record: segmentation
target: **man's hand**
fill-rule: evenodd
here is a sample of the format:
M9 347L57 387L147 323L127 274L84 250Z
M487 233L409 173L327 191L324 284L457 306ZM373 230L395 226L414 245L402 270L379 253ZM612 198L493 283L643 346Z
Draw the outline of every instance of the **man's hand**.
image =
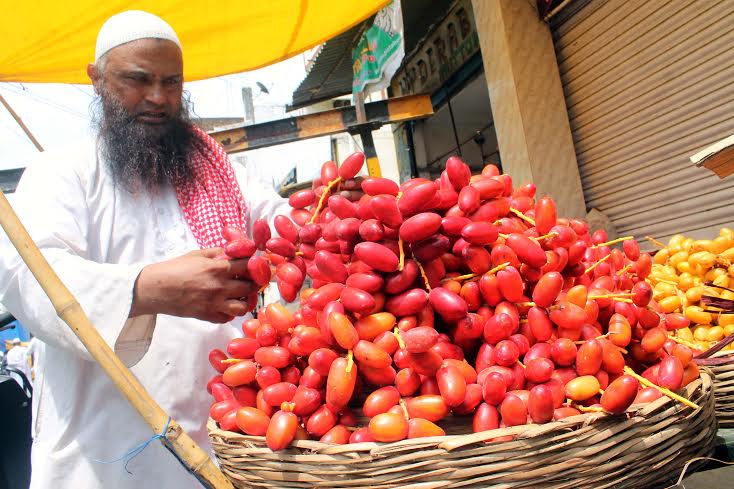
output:
M213 248L189 253L177 258L144 267L136 280L130 317L147 314L164 314L182 317L190 317L216 323L228 322L232 316L240 316L247 313L246 298L258 288L255 283L235 277L247 276L247 260L232 260L214 259L223 254L222 248Z

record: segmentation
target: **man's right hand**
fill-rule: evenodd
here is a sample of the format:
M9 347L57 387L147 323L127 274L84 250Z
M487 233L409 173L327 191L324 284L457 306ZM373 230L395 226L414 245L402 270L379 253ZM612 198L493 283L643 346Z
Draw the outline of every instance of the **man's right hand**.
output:
M148 314L165 314L174 316L195 318L215 323L223 323L229 321L232 316L241 316L247 313L247 297L257 291L257 284L237 277L247 276L247 259L233 260L214 259L224 253L220 247L192 252L177 258L145 266L139 275L135 284L133 302L130 313L130 317Z

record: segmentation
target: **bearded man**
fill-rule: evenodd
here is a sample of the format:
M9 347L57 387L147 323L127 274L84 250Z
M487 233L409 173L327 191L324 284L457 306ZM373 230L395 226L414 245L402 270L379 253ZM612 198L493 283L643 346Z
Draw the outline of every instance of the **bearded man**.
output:
M70 151L46 154L26 170L16 192L15 208L40 249L107 342L166 411L204 448L209 447L205 426L210 402L205 386L212 372L206 360L209 349L222 346L238 332L229 318L246 314L245 299L255 285L235 278L247 268L243 260L227 261L213 259L222 252L221 227L231 224L247 230L256 218L269 218L286 209L286 201L262 183L248 184L239 168L233 168L221 147L190 121L183 93L183 54L175 31L160 18L141 11L128 11L109 18L99 32L94 63L86 69L98 96L97 138ZM198 484L158 442L128 462L109 463L152 435L148 428L65 324L56 315L48 299L3 234L0 261L0 301L43 343L41 367L35 382L31 488L198 488Z

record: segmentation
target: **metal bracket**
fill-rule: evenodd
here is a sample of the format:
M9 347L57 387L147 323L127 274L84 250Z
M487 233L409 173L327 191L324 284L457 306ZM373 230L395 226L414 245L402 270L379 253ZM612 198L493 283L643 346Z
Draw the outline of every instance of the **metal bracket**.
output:
M413 95L364 104L366 124L358 124L355 106L342 108L258 124L238 126L211 132L210 135L221 144L228 153L234 153L343 132L355 132L361 135L365 132L365 128L378 128L382 125L427 117L433 114L433 107L429 95Z

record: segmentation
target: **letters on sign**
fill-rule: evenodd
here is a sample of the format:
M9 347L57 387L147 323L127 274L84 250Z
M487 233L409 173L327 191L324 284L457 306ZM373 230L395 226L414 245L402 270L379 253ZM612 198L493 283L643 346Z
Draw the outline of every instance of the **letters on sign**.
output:
M454 4L445 17L428 35L423 43L415 49L412 54L406 57L404 62L392 80L391 87L395 96L402 96L419 93L432 93L437 89L451 76L458 71L467 60L479 51L479 41L477 33L470 0L459 0Z

